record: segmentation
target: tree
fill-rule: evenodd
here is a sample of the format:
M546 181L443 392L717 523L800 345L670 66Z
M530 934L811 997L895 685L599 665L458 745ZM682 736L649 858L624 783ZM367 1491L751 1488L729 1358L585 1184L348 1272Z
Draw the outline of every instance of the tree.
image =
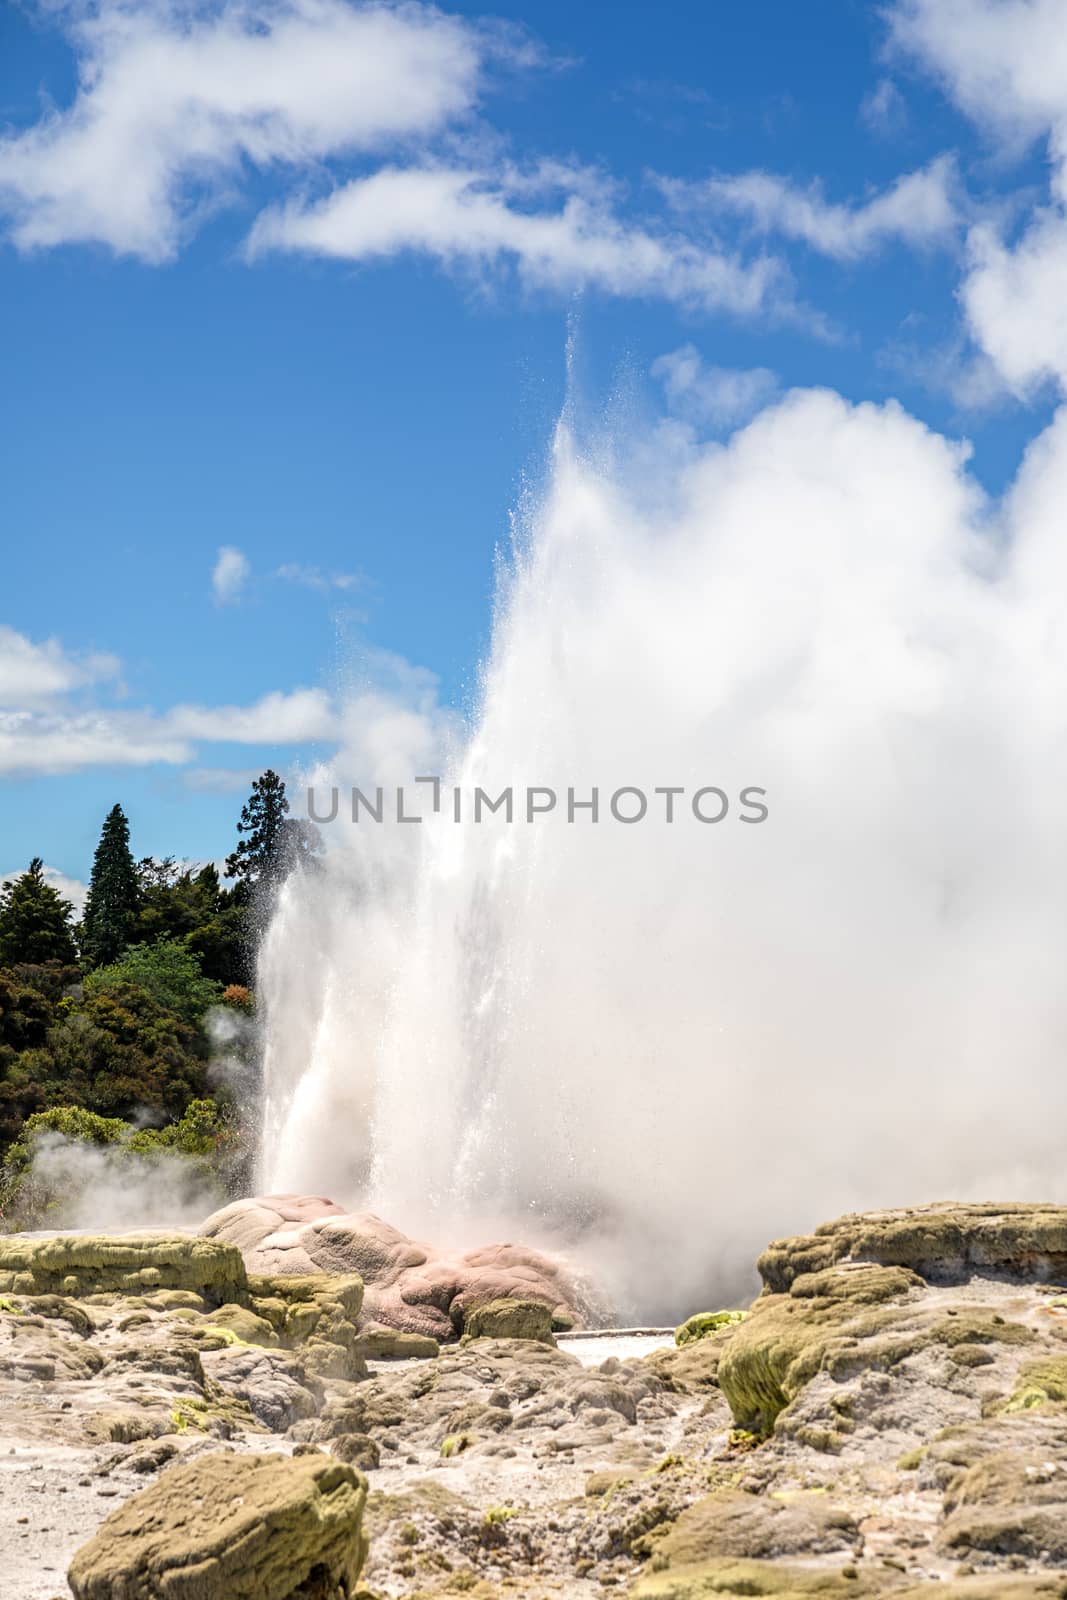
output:
M283 780L271 769L253 782L251 795L242 810L237 832L243 836L225 864L226 874L262 892L276 888L296 863L313 858L321 847L321 837L314 823L288 818L289 805Z
M137 872L129 846L129 825L121 806L116 804L106 818L95 854L82 926L82 953L88 965L97 966L112 962L119 956L131 937L139 904L139 889Z
M158 861L148 856L137 864L139 899L137 915L130 943L151 942L161 937L172 938L185 937L212 919L219 907L220 892L217 868L211 863L201 869L181 868L171 856Z
M45 881L42 859L35 856L26 872L0 889L0 966L12 966L17 963L40 964L51 962L69 964L77 960L72 923L72 905Z
M84 986L85 996L92 997L115 991L128 985L134 985L145 991L157 1005L180 1018L186 1024L196 1027L200 1025L209 1007L221 1001L222 985L204 977L197 956L180 940L160 939L153 944L131 946L118 961L99 968L87 976Z

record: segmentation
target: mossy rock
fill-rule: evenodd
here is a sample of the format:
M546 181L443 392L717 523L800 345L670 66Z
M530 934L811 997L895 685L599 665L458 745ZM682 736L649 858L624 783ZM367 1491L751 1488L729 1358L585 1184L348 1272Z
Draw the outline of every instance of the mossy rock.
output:
M269 1322L248 1308L233 1304L227 1304L216 1309L205 1318L205 1322L213 1328L230 1335L228 1342L272 1348L278 1348L280 1340Z
M344 1433L334 1437L330 1443L330 1452L337 1459L355 1466L364 1472L374 1470L381 1464L381 1448L371 1436L364 1433Z
M366 1376L366 1361L359 1347L358 1319L362 1308L364 1285L358 1273L322 1273L266 1276L253 1274L248 1280L252 1311L273 1331L282 1347L299 1351L309 1370L319 1377L355 1380Z
M1067 1206L1014 1203L943 1203L922 1207L847 1215L817 1228L814 1234L775 1241L762 1253L757 1264L768 1291L786 1293L799 1275L822 1271L846 1259L909 1267L930 1281L961 1281L977 1273L991 1273L1022 1280L1041 1281L1059 1278L1067 1267Z
M768 1597L787 1596L794 1600L865 1600L887 1592L891 1583L881 1575L861 1578L847 1577L840 1571L815 1570L784 1562L720 1559L646 1573L629 1592L629 1600L705 1600L711 1596Z
M374 1324L360 1330L355 1347L357 1353L365 1360L433 1359L438 1356L440 1349L438 1342L434 1338L407 1331Z
M73 1558L67 1578L76 1600L112 1600L119 1595L137 1595L142 1600L194 1594L198 1600L289 1600L299 1594L354 1593L367 1551L362 1523L367 1481L349 1465L321 1456L301 1456L212 1454L168 1468L153 1485L119 1507Z
M1009 1413L1042 1409L1060 1409L1067 1401L1067 1356L1054 1356L1024 1364L1018 1374L1016 1387L1003 1409Z
M929 1343L930 1331L910 1325L900 1312L920 1280L900 1267L846 1266L797 1279L790 1294L763 1295L756 1301L748 1318L730 1330L718 1362L717 1379L739 1427L763 1434L771 1432L779 1415L820 1370L842 1378L866 1367L888 1367Z
M741 1322L748 1316L747 1310L722 1310L718 1311L697 1313L691 1316L675 1330L675 1346L682 1347Z
M85 1337L94 1331L95 1325L92 1318L80 1304L70 1298L53 1294L47 1294L27 1299L24 1309L28 1313L66 1322L75 1332Z
M248 1289L254 1300L265 1299L282 1301L289 1307L298 1303L322 1303L328 1301L339 1303L350 1318L357 1319L362 1309L364 1289L362 1277L355 1273L335 1273L324 1272L308 1274L248 1275Z
M853 1515L824 1493L799 1491L782 1498L756 1495L729 1488L715 1491L690 1505L656 1543L656 1554L667 1557L672 1567L696 1565L712 1557L732 1557L736 1559L763 1559L781 1556L809 1558L839 1551L850 1553L860 1534Z
M1060 1565L1067 1559L1067 1491L1056 1452L1041 1448L1037 1439L1026 1449L1027 1432L1024 1427L1017 1433L1017 1447L992 1452L955 1475L947 1487L944 1498L945 1519L937 1539L942 1550L956 1555L975 1551Z
M194 1291L212 1305L247 1300L247 1277L242 1257L235 1246L193 1235L147 1233L104 1236L69 1234L41 1236L16 1235L0 1236L0 1293L49 1294L80 1298L109 1294L138 1296L170 1289Z
M482 1338L531 1340L552 1345L552 1308L543 1302L530 1299L505 1297L463 1308L463 1342Z

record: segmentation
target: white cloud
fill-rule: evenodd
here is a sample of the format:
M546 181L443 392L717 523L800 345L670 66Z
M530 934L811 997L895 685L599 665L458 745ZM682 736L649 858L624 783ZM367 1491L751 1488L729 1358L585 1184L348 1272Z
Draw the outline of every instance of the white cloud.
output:
M1009 242L994 224L983 220L972 229L968 239L967 269L960 293L969 332L1014 394L1025 398L1052 378L1067 387L1067 316L1062 287L1067 278L1067 29L1061 0L900 0L890 18L894 40L935 74L958 105L985 132L1015 154L1036 138L1048 139L1051 171L1049 204L1036 208L1019 236Z
M733 369L706 364L695 347L688 344L655 359L650 374L661 382L670 408L692 422L708 424L717 429L731 428L749 419L775 396L778 388L777 376L767 368Z
M748 263L666 232L623 222L582 174L555 168L550 183L563 191L561 201L551 208L531 209L528 198L545 186L538 177L439 166L391 167L345 185L318 202L293 201L269 208L256 221L248 242L249 256L283 250L364 262L410 252L429 255L446 266L479 271L511 262L525 286L566 292L591 287L626 296L655 296L704 308L751 314L788 299L788 278L781 263L764 257Z
M80 880L72 877L53 867L45 865L43 871L44 880L72 905L76 916L81 916L87 893L87 885ZM24 868L0 874L0 886L19 878L26 869Z
M360 573L324 573L319 567L297 563L286 563L277 569L275 575L279 579L324 592L334 589L346 590L359 586L365 581Z
M759 233L775 233L804 243L820 253L842 260L859 260L895 240L920 248L943 244L957 231L960 220L955 196L956 172L952 157L941 156L919 171L901 177L888 190L852 205L827 202L819 182L802 189L780 176L755 171L732 177L719 177L696 183L663 180L664 191L679 210L705 209L742 215Z
M183 739L256 744L281 744L330 739L336 734L338 725L336 712L328 696L318 689L298 689L288 693L276 692L265 695L251 706L223 706L219 707L177 706L167 713L162 723L172 732Z
M217 559L212 572L212 589L217 604L226 604L236 601L250 574L251 570L247 557L236 547L224 546L219 549Z
M13 219L12 236L21 249L89 241L154 263L170 259L199 215L224 200L245 165L305 169L333 154L365 151L433 131L470 110L477 96L488 39L477 28L426 5L350 5L341 0L231 0L199 12L177 0L138 4L104 0L96 7L51 7L48 14L62 22L78 57L79 87L71 107L47 113L31 128L0 141L0 201Z
M883 77L864 98L860 107L860 117L870 131L878 135L887 136L901 129L907 119L907 110L904 99L898 87L891 78Z
M621 297L656 298L701 311L800 318L784 261L707 236L707 208L742 217L742 231L776 232L848 260L864 256L892 237L921 247L943 240L955 226L950 164L942 161L854 207L829 204L817 189L799 191L764 173L698 185L661 179L648 211L637 209L609 176L562 160L503 160L504 140L474 119L492 67L524 67L541 58L518 35L408 0L213 0L204 8L182 0L39 0L74 50L79 84L71 102L0 141L0 210L19 249L92 242L148 262L168 262L209 211L240 201L254 170L280 184L281 198L261 212L246 243L248 259L272 250L368 262L417 252L450 269L482 277L511 269L525 288L565 295L587 289ZM242 574L219 576L224 600L238 592ZM870 103L889 115L891 90L879 89ZM809 311L804 319L818 333L821 320ZM676 203L665 216L663 194Z
M974 121L996 131L999 136L1026 143L1062 125L1067 115L1067 31L1062 0L897 0L890 13L891 36L900 48L919 57L938 77L949 94Z
M120 665L114 656L107 654L92 654L80 657L71 656L55 639L35 643L8 625L0 624L0 707L31 707L45 704L58 696L92 683L117 677Z
M97 766L182 765L193 760L198 743L238 743L274 746L330 740L337 736L342 722L329 697L319 690L298 689L288 693L271 692L249 706L179 706L162 713L146 710L0 710L0 774L62 774Z
M63 774L99 765L145 766L155 763L179 764L192 758L192 749L188 742L174 735L149 715L120 712L37 712L25 710L0 712L0 774Z

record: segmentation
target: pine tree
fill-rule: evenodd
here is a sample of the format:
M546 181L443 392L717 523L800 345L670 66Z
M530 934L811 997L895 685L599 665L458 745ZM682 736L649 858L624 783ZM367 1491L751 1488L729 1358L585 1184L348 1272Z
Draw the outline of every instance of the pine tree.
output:
M66 964L75 963L76 953L72 925L72 905L45 881L42 858L34 858L26 872L0 889L0 966L11 966L17 963L38 964L54 961Z
M276 887L298 861L314 856L322 844L319 831L312 823L288 818L289 805L283 780L271 769L253 782L251 795L242 809L238 832L244 836L225 863L226 875L262 892Z
M137 872L129 846L129 825L121 806L116 804L106 818L94 859L82 925L82 954L88 965L95 966L111 963L120 956L132 933L139 903L139 886Z

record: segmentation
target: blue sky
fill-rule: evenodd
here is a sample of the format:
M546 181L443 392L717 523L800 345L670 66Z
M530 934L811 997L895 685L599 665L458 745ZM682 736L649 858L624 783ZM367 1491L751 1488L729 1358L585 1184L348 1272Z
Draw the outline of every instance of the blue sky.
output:
M366 8L336 0L190 5L178 0L104 0L94 5L10 6L0 15L0 287L4 349L0 681L0 875L40 854L59 872L84 880L103 813L118 799L130 815L136 853L211 858L227 852L249 775L269 764L290 772L336 743L336 706L361 682L406 700L469 710L490 629L495 557L526 484L537 482L565 393L568 326L575 332L580 410L592 417L623 386L652 420L671 410L707 434L726 433L784 387L828 384L852 401L898 399L929 426L972 442L974 475L996 495L1051 412L1058 362L1007 336L982 243L1037 271L1027 240L1062 200L1046 156L1064 86L1034 81L1029 65L1057 35L1055 6L1039 0L907 0L885 7L848 0L593 6L527 5Z

